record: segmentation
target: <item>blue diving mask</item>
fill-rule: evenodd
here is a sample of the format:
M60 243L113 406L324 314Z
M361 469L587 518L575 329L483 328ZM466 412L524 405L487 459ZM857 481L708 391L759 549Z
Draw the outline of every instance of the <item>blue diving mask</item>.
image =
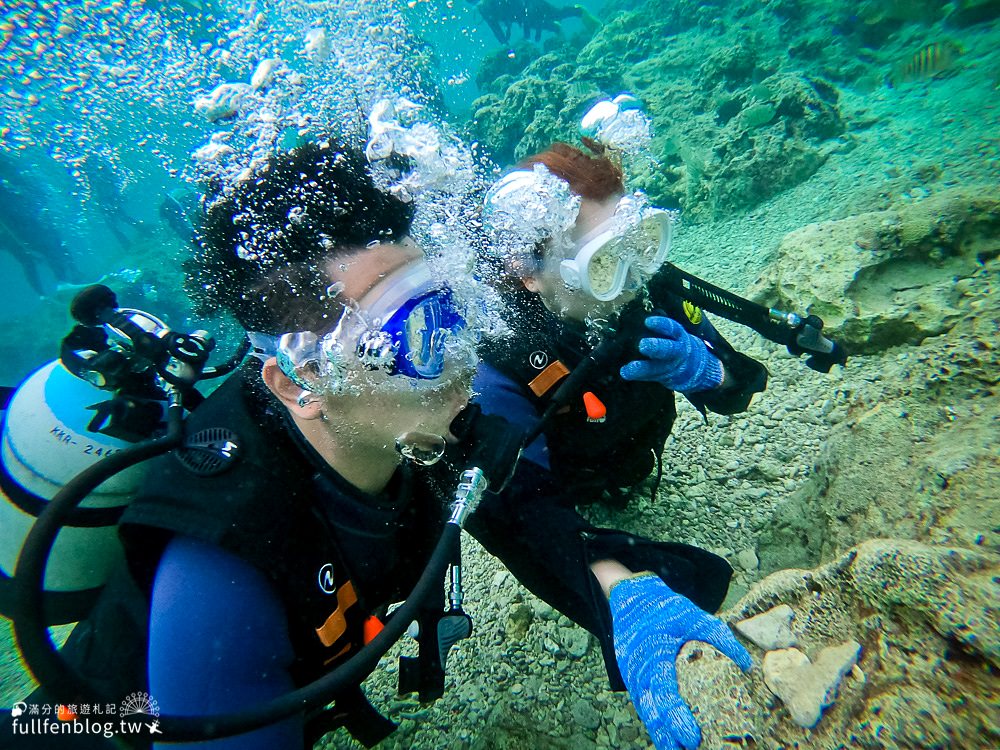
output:
M346 307L335 327L327 333L318 335L310 331L286 333L278 337L255 333L248 334L260 357L272 354L283 372L297 385L309 391L335 393L344 391L353 369L378 370L390 376L399 375L418 380L438 379L444 372L449 342L465 329L467 323L456 305L450 288L432 277L427 264L419 262L407 264L380 281L353 306Z

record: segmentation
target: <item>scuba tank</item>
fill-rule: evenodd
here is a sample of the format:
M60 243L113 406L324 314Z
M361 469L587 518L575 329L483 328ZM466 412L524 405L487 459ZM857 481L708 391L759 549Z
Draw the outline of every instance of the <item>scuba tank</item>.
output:
M11 579L25 537L46 504L66 482L101 459L129 445L128 441L87 429L93 415L86 407L106 400L109 394L73 375L57 359L36 371L17 389L7 407L2 432L0 486L0 615L12 616ZM135 493L141 479L142 465L134 466L110 478L91 493L59 535L46 571L44 605L49 625L82 620L111 569L122 555L116 532L116 521Z
M191 386L206 373L204 365L215 342L203 331L185 334L173 332L154 314L119 306L113 291L98 284L79 292L69 310L78 323L62 341L60 359L49 363L26 378L6 404L0 447L0 615L13 619L18 613L14 571L29 532L59 491L73 479L108 458L163 431L169 390L180 389L184 408L193 408L202 398ZM124 557L115 526L141 483L144 467L138 463L108 477L65 519L47 564L41 595L43 618L48 626L78 621L88 614L111 570Z

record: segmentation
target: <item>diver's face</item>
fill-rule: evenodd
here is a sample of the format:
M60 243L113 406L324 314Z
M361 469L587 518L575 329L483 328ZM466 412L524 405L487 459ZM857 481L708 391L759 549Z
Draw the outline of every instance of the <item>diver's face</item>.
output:
M399 435L408 432L419 432L448 437L448 427L470 399L474 362L458 356L446 358L442 376L432 379L416 379L401 375L389 375L380 370L361 370L352 377L353 388L347 393L329 397L331 420L338 414L360 427L366 441L391 446ZM409 240L399 244L385 244L330 261L326 269L331 282L341 289L338 299L349 305L362 306L368 294L380 281L409 265L423 262L423 252Z
M617 312L623 305L634 297L635 291L626 291L614 300L602 302L581 290L568 288L561 277L560 264L563 260L575 257L579 241L597 227L613 216L620 197L616 195L604 201L585 199L581 201L578 217L569 237L570 241L559 246L549 242L545 249L540 269L534 275L523 277L524 286L530 291L538 293L547 308L562 319L578 321L605 319Z

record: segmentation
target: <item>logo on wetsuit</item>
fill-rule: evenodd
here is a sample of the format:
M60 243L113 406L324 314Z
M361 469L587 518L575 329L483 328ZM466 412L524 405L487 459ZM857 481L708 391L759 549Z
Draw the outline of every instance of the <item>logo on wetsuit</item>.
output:
M326 594L334 594L336 589L333 564L329 563L325 563L320 569L318 573L318 584L320 589Z
M530 354L528 359L529 363L534 369L543 370L548 365L549 359L548 355L545 351L537 350Z

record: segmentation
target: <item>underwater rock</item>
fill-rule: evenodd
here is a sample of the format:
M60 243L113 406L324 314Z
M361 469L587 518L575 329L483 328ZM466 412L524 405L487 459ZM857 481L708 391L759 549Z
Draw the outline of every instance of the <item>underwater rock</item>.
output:
M992 22L1000 18L1000 0L967 0L949 5L951 11L944 19L946 25L957 28L963 28L979 24Z
M565 46L533 61L514 77L500 74L485 87L488 93L473 103L473 131L501 163L509 163L545 148L557 139L577 143L579 117L601 96L609 97L627 90L638 98L653 121L653 160L629 167L630 187L645 189L656 204L683 209L686 222L726 216L753 206L811 177L831 153L823 142L847 130L839 109L839 91L824 79L798 70L782 70L782 54L763 52L770 42L767 24L749 31L742 25L718 34L720 9L696 3L666 3L650 0L611 17L580 51Z
M812 728L819 722L823 709L832 704L841 680L856 664L861 652L861 645L853 640L840 645L827 647L821 651L814 663L805 654L794 648L774 650L765 654L762 665L765 683L770 690L781 699L790 712L793 721L801 727Z
M839 220L809 225L786 235L768 272L751 288L752 299L778 307L805 311L822 316L829 334L848 347L849 352L869 354L905 343L915 344L949 330L963 314L964 298L955 282L975 276L987 261L1000 255L1000 204L995 188L954 188L911 204L902 204L890 210L866 213Z
M999 376L997 319L983 316L963 322L960 331L980 331L978 338L942 336L923 348L900 355L884 378L892 386L871 387L855 396L846 418L827 439L809 481L780 503L757 545L763 571L814 565L820 560L828 559L867 538L883 534L1000 551L1000 511L995 488L1000 485L1000 404L992 393ZM980 341L993 348L976 349Z
M825 439L809 479L778 504L756 544L762 570L814 566L865 540L879 536L892 536L949 545L973 547L1000 553L1000 505L995 488L1000 486L1000 401L995 396L1000 380L1000 297L995 288L1000 259L987 262L975 277L955 283L957 295L965 308L965 316L945 334L925 339L919 347L903 346L881 361L850 391L845 416Z
M734 627L736 631L750 640L763 650L768 651L779 649L786 649L797 644L797 639L791 628L791 622L794 617L794 612L788 605L782 604L763 613L735 623Z
M751 548L746 548L738 553L736 557L736 562L739 568L746 571L753 571L757 569L759 565L759 561L755 551Z
M898 540L870 540L816 570L781 570L760 582L732 608L720 616L729 622L745 619L783 602L795 610L801 651L815 654L831 644L851 639L862 646L859 666L840 683L837 700L814 729L805 729L788 720L765 683L761 668L743 674L727 659L699 642L686 644L677 661L680 692L698 718L702 732L702 747L812 748L879 747L888 750L922 747L996 748L996 670L1000 662L1000 631L997 627L999 592L1000 556L972 550L948 548Z

